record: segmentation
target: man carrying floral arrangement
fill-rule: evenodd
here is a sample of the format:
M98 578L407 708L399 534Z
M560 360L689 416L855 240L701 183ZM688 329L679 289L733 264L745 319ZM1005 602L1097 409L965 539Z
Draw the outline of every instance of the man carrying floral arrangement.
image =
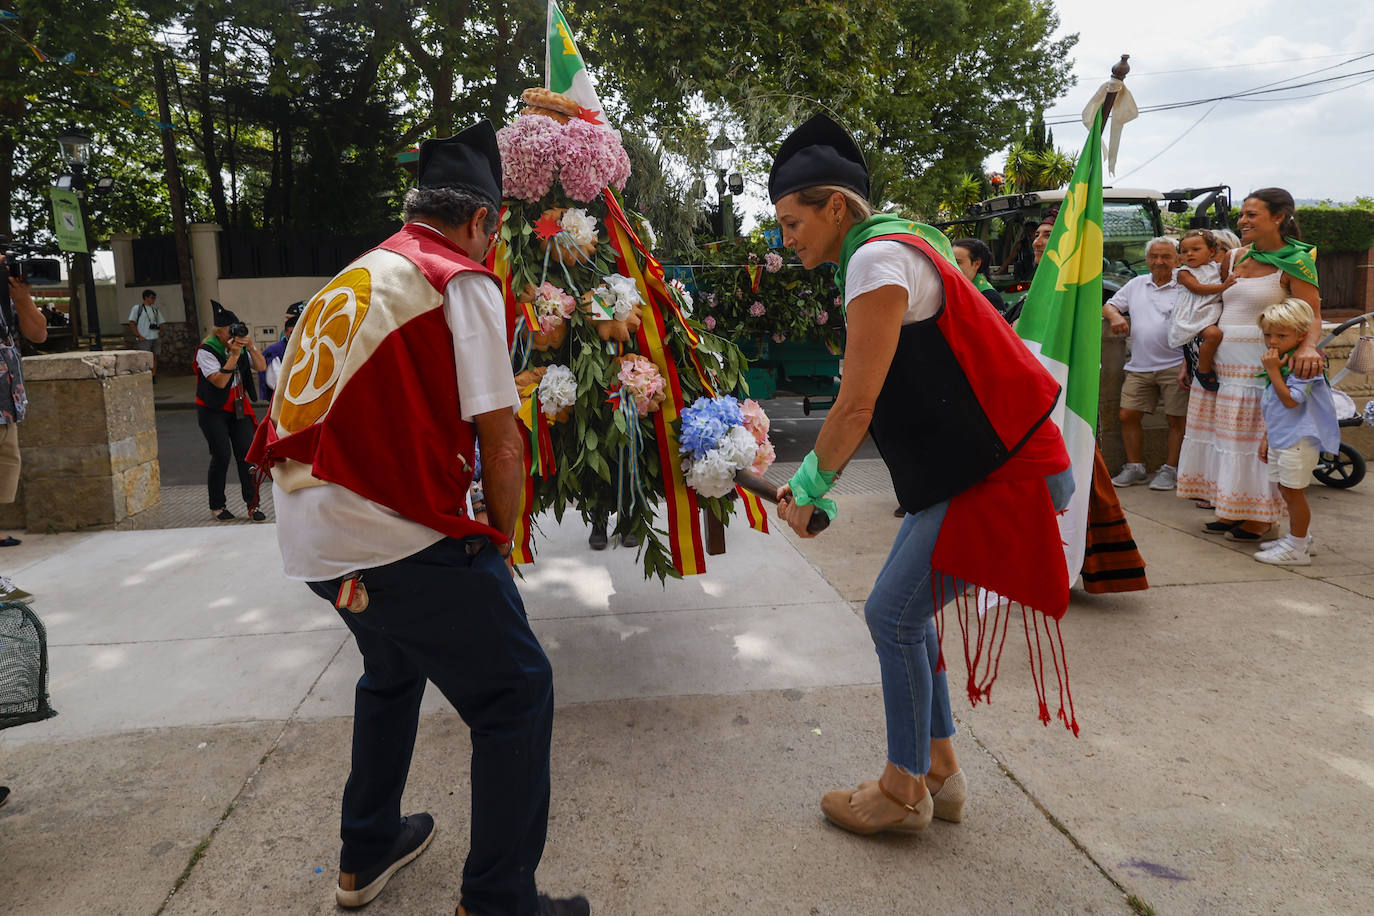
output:
M354 635L365 666L356 688L352 767L342 800L340 872L334 899L342 907L363 907L380 893L394 873L427 849L436 829L429 813L400 814L426 679L433 681L469 725L471 737L471 843L463 874L459 914L588 914L586 898L553 900L536 892L534 877L544 846L550 797L550 747L553 701L550 664L530 628L507 562L520 499L523 439L513 411L519 402L507 359L503 302L494 276L482 264L498 225L502 162L492 127L484 121L449 139L425 141L419 152L418 186L406 195L403 229L349 265L309 301L285 354L268 421L260 425L249 459L272 475L284 571L333 605ZM488 526L469 518L465 501L481 445Z

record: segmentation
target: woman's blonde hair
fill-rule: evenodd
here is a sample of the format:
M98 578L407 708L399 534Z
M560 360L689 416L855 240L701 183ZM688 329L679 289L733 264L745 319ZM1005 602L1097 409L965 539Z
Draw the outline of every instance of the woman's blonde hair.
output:
M1273 326L1277 328L1291 330L1304 335L1310 330L1316 315L1309 304L1300 298L1291 297L1266 307L1260 314L1256 323L1263 329L1267 326Z
M862 222L874 215L874 207L859 194L851 189L828 185L820 185L797 191L799 203L814 209L826 204L834 193L839 193L844 197L849 214L856 224Z

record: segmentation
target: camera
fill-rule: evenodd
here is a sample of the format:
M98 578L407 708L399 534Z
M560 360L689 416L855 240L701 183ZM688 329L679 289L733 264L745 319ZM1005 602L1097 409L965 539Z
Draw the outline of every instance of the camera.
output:
M155 322L148 322L148 328L155 331L160 328L160 324Z
M57 259L38 257L38 255L49 253L49 249L0 236L0 252L5 258L4 266L8 269L8 274L27 283L47 286L61 284L60 263Z
M248 327L245 322L238 321L230 324L229 331L230 337L237 338L247 337L249 333Z

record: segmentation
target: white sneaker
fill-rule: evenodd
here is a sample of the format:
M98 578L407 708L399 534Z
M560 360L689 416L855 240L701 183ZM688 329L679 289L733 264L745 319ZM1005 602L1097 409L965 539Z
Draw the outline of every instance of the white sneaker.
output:
M1163 464L1149 485L1149 489L1153 490L1162 491L1172 490L1176 488L1177 482L1177 471L1176 467Z
M1255 554L1254 559L1260 562L1272 565L1301 566L1311 565L1308 538L1301 539L1288 535L1274 542L1272 546Z
M12 601L17 602L32 602L34 595L20 588L8 576L0 576L0 603Z
M1115 487L1127 487L1147 481L1148 476L1147 472L1143 463L1133 463L1127 462L1116 476L1111 479Z
M1288 535L1283 535L1270 539L1263 540L1260 544L1259 552L1265 552L1274 548ZM1306 538L1308 553L1309 557L1314 557L1318 555L1314 538L1309 534Z

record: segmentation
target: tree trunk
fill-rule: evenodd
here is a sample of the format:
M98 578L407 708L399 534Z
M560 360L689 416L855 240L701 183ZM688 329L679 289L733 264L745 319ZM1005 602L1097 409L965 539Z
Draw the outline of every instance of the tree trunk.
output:
M160 132L166 180L173 219L173 231L188 334L192 341L200 338L199 321L191 262L183 191L173 132L170 128L162 128ZM159 110L159 120L165 124L172 124L167 92L167 80L161 53L154 53L155 85Z
M198 83L197 87L202 139L202 149L216 223L227 230L230 226L228 215L225 191L216 150L215 127L210 90L210 80L213 57L214 22L205 0L199 0L196 6L196 37L194 42L197 53Z

